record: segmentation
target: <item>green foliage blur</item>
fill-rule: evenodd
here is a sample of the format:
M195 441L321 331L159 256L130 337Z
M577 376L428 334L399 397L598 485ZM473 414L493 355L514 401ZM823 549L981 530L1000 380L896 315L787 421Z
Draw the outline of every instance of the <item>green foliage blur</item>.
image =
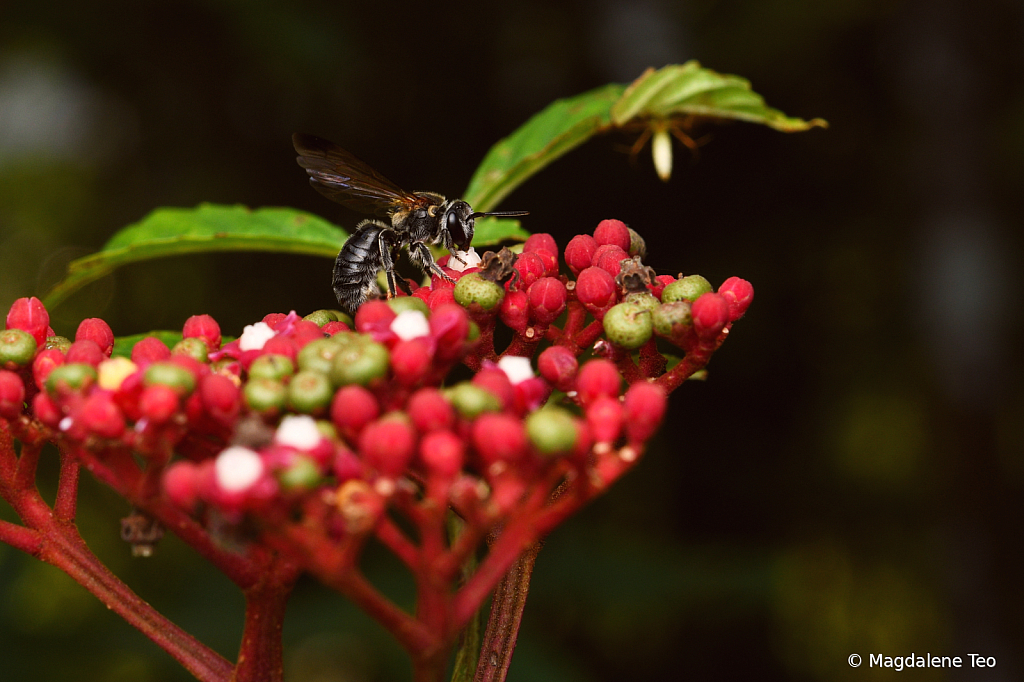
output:
M637 471L549 538L539 559L510 681L655 679L868 680L887 672L848 666L848 654L996 656L1000 679L1024 678L1021 569L1024 420L1020 315L1024 158L1024 10L1011 2L781 2L626 0L447 4L193 0L178 3L54 2L0 7L0 310L20 296L41 295L63 275L67 262L98 249L114 232L160 206L192 207L202 202L297 207L350 229L360 218L311 191L290 144L293 131L332 138L405 188L458 195L490 146L548 103L611 82L630 82L646 68L696 58L709 68L746 77L770 103L795 116L827 118L832 128L793 136L739 123L706 129L712 138L693 155L677 144L672 181L658 181L647 149L631 158L632 135L615 133L590 142L532 178L497 208L530 210L524 228L553 234L562 245L604 218L620 218L643 234L659 272L749 278L758 295L711 366L707 383L690 382L674 394L664 433ZM55 331L71 336L80 318L102 316L121 335L178 327L191 314L210 313L230 336L267 313L334 307L329 260L300 256L221 254L160 260L126 268L80 292L52 312ZM159 682L191 679L176 663L58 571L0 545L0 657L3 682ZM126 503L84 476L80 522L89 545L144 598L231 660L238 649L243 603L237 589L171 536L150 560L134 559L117 534ZM313 582L300 583L285 628L288 682L404 680L410 675L404 655L368 617ZM397 563L375 550L366 558L369 575L404 604L413 594ZM962 669L928 679L985 679ZM52 452L42 479L53 488L56 456Z

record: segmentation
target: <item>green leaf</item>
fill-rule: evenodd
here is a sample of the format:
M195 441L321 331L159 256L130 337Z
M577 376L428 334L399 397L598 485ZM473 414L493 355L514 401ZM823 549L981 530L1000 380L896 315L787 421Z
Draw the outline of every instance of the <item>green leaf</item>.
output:
M529 232L522 228L519 220L488 217L476 220L473 245L477 247L492 246L508 240L524 241L530 236Z
M463 197L478 211L490 211L518 185L556 159L609 126L611 108L625 89L622 85L610 84L573 97L556 101L530 119L512 134L492 147L475 173Z
M225 251L271 251L335 257L348 236L346 232L314 215L288 208L263 208L254 210L238 205L231 206L202 204L195 208L158 208L142 220L123 229L111 238L101 251L70 263L66 277L45 296L44 303L49 307L55 306L81 287L108 274L121 265L153 258L200 252Z
M763 124L784 132L804 131L814 127L827 127L827 122L819 118L808 121L787 116L782 112L766 105L763 97L752 91L750 82L738 76L723 74L702 67L696 60L680 65L670 65L658 70L649 69L625 90L621 98L613 107L611 112L613 123L620 127L637 118L667 119L673 116L694 115L716 118L734 119Z

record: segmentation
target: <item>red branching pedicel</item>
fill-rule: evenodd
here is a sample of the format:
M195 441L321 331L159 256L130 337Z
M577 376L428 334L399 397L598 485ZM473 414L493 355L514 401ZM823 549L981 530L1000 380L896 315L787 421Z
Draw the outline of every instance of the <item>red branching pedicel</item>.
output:
M347 596L391 631L412 657L417 681L440 680L459 634L506 574L485 639L479 679L501 677L486 661L508 657L522 601L539 540L635 465L665 414L668 394L707 363L754 296L749 282L730 277L716 293L701 276L657 276L641 263L637 235L620 221L606 220L590 235L573 237L564 255L570 276L559 272L559 247L549 234L532 235L518 259L505 251L466 273L446 269L457 285L438 279L407 297L365 303L355 316L354 331L325 310L311 318L272 313L222 348L220 325L207 314L190 317L174 350L152 336L135 344L130 359L111 355L114 334L99 318L82 321L73 344L46 338L50 316L37 299L19 299L9 311L0 379L0 494L14 507L24 525L0 522L0 540L64 569L199 677L210 682L282 680L280 630L291 585L305 571ZM78 469L82 466L127 499L147 527L162 525L198 550L242 589L249 605L238 661L231 664L168 622L115 578L88 551L74 527ZM360 570L361 549L373 537L395 554L414 576L419 598L414 613L402 610L374 588ZM63 456L59 491L51 509L35 488L35 463L44 442L56 442ZM460 362L476 372L472 380L445 386L447 374ZM489 547L474 574L464 579L463 568L486 541ZM512 331L512 342L502 350L494 346L499 320ZM461 533L448 537L449 515L461 517Z

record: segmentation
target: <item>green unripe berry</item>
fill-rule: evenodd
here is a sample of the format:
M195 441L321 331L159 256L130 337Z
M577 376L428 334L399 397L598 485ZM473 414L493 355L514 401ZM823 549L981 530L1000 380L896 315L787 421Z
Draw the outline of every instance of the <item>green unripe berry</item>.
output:
M314 322L317 326L321 327L330 322L337 321L337 318L332 311L322 309L313 312L303 317L303 320Z
M501 401L497 396L481 387L467 382L463 382L454 386L446 392L446 397L460 415L467 419L473 419L485 412L495 412L501 410Z
M206 342L201 338L195 336L190 338L186 338L176 344L171 350L172 355L184 355L190 357L199 362L204 363L209 363L209 351Z
M471 320L469 322L469 328L467 334L466 341L471 343L476 341L480 337L481 331L479 325L475 321Z
M0 332L0 368L10 364L18 367L27 365L32 361L37 349L37 344L33 336L28 332L18 329L9 329Z
M525 424L528 437L538 451L545 455L551 455L567 452L573 448L578 437L578 430L574 419L570 413L562 408L548 407L536 411L527 417Z
M343 311L333 309L329 311L334 315L336 320L344 323L350 328L354 328L354 321L352 317Z
M652 323L655 334L663 337L670 338L687 328L692 326L691 304L682 300L659 305L652 313Z
M45 381L46 390L48 394L55 395L59 392L67 390L75 391L84 389L93 384L97 379L97 370L90 365L82 363L72 363L56 367L50 372Z
M313 488L321 481L322 477L316 463L307 457L298 457L291 465L279 473L278 478L282 488L289 491L296 490L307 490Z
M335 355L330 372L330 378L335 386L343 386L353 384L366 385L376 379L381 379L387 375L390 361L390 357L386 347L361 335L351 335L363 339L343 344L340 351Z
M389 306L397 315L408 310L413 310L418 311L429 317L430 310L425 301L418 297L412 296L403 296L393 298L387 301Z
M243 389L243 396L246 404L251 410L263 414L276 415L284 409L287 401L287 389L281 381L268 378L249 379Z
M343 345L333 338L327 339L316 339L308 343L299 351L296 360L299 369L303 371L313 371L325 374L330 373L335 356L341 351Z
M47 338L44 344L44 349L57 349L66 354L72 343L69 339L63 336L55 335Z
M659 299L649 292L645 291L630 293L625 297L623 302L635 304L646 310L652 311L660 305Z
M636 304L623 302L614 306L606 312L602 322L605 334L608 340L618 346L628 349L635 349L645 344L651 337L653 331L652 326L651 311Z
M250 380L255 379L269 379L281 381L293 375L295 369L294 364L288 356L275 354L268 354L256 358L249 367L248 375Z
M287 402L289 407L297 412L309 414L328 408L333 396L333 389L327 375L319 372L311 371L301 371L293 376L287 387Z
M713 288L709 281L700 275L689 275L667 285L662 292L661 301L665 303L684 300L692 303L703 294L708 292L712 292Z
M143 377L143 383L148 386L158 384L168 386L180 395L190 394L195 389L196 379L192 372L181 366L170 362L157 362L149 366L145 371Z
M492 310L501 304L505 294L504 287L483 278L478 273L474 272L460 278L454 288L454 299L461 305L467 308L478 307L484 310Z

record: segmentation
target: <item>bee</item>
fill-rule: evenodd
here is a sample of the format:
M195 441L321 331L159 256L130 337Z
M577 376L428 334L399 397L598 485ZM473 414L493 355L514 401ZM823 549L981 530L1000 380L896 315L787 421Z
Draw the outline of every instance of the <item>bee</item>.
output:
M339 253L334 266L332 285L340 305L351 314L375 292L378 270L384 270L387 282L387 298L397 295L396 283L408 292L408 284L394 273L395 263L403 247L408 247L409 259L426 275L434 275L454 283L434 260L429 245L442 245L459 262L465 264L459 254L468 250L473 238L476 218L483 216L525 216L525 211L475 212L466 201L452 200L434 192L406 192L347 151L326 140L308 134L294 134L293 141L298 163L310 175L310 184L326 197L356 211L387 218L388 222L371 219L360 222Z

